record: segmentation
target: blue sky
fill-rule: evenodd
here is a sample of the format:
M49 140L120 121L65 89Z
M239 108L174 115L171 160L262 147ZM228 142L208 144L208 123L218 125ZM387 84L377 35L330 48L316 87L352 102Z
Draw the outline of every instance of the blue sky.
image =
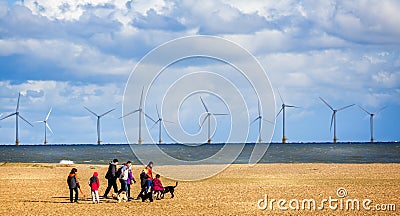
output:
M400 1L298 1L294 0L280 1L242 1L238 0L202 1L126 1L98 0L66 1L25 0L25 1L0 1L0 114L7 115L15 110L18 92L22 92L20 113L31 122L43 119L52 106L53 111L48 122L55 133L48 136L49 143L96 143L95 117L82 108L86 106L100 114L112 108L118 108L102 119L102 143L127 143L121 118L124 88L130 73L138 61L154 48L177 37L197 35L214 35L233 41L251 52L265 69L275 91L278 87L286 103L302 107L287 110L287 136L289 142L332 141L332 135L329 128L331 111L317 97L322 96L335 108L354 103L372 111L388 106L375 119L375 139L379 141L393 141L400 140L400 40ZM369 118L362 110L355 106L337 114L339 141L369 141ZM20 122L20 143L41 143L43 139L43 125L28 126ZM182 119L183 127L193 134L198 126L198 119L202 113L199 100L190 100L192 105L184 104L182 112L189 116L196 116L194 121ZM13 144L15 139L14 119L0 120L0 144ZM229 119L217 118L218 128L214 137L215 142L224 141L229 133ZM272 141L280 142L282 134L282 124L280 116L276 121L276 127ZM227 110L214 98L209 97L208 104L211 108L222 112ZM257 127L250 124L249 142L257 140ZM251 121L257 116L257 101L248 109ZM151 107L147 112L156 119L155 108ZM180 71L190 69L189 63L179 66ZM280 106L280 99L276 98L276 113ZM157 131L153 128L151 133L157 141ZM148 136L143 142L152 142ZM173 142L165 136L165 142Z

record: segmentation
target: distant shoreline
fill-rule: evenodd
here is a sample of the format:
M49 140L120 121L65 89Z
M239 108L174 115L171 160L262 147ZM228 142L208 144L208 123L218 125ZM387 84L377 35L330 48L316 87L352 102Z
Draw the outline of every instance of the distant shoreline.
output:
M245 145L253 145L257 144L272 145L280 145L307 144L305 145L312 144L329 144L333 145L348 144L400 144L400 141L393 141L371 142L366 142L356 141L354 142L350 141L348 142L339 142L335 143L331 142L298 142L282 143L278 142L266 143L245 143ZM37 144L19 144L19 146L72 146L76 145L83 146L87 145L88 146L101 146L114 145L112 146L119 145L139 145L139 144L135 143L130 144L126 143L109 143L105 144L89 143L56 143L46 144L41 143ZM223 145L227 144L232 145L243 145L243 143L210 143L212 144L204 143L184 143L186 144L178 143L165 143L161 144L147 143L142 143L144 144L140 144L141 145L181 145L189 146L208 145ZM14 144L0 144L0 146L17 146Z

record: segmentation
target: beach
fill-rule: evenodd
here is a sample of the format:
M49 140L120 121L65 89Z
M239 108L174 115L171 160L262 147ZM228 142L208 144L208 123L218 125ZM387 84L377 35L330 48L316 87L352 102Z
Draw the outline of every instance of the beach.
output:
M90 190L87 183L94 171L98 171L101 185L99 192L102 196L107 185L107 181L104 177L108 165L75 164L71 165L36 163L0 163L0 215L7 215L145 215L296 215L400 215L400 180L400 164L329 164L325 163L267 164L259 164L252 167L244 164L236 164L232 165L217 175L205 180L190 182L180 182L175 192L175 198L171 199L170 194L166 194L164 200L156 200L152 203L148 202L134 201L118 204L116 200L108 199L101 199L101 204L92 204L90 196ZM67 176L72 167L76 167L86 199L80 194L79 203L70 203L68 187L66 181ZM346 201L356 199L360 201L360 210L346 209ZM316 209L301 209L302 200L312 200L316 202ZM330 208L329 203L325 202L322 210L321 201L329 198L338 200L336 209ZM136 197L141 188L137 182L132 188L132 197ZM133 165L133 173L137 179L143 166ZM393 208L387 204L395 204L396 210L378 210L376 205ZM164 186L169 185L175 185L175 181L161 177ZM263 210L259 209L265 204L266 197L269 204L272 199L277 200ZM345 196L339 198L338 189L346 190ZM300 203L299 209L292 210L296 205L295 199ZM278 207L278 200L288 201ZM362 207L364 200L367 204L368 210ZM157 173L157 164L154 169ZM211 170L213 165L208 165Z

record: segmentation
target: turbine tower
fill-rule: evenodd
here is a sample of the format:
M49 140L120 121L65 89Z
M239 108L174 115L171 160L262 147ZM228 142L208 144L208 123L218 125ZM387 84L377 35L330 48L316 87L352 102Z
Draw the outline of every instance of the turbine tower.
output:
M210 119L211 115L216 116L229 115L227 114L221 114L213 113L209 112L209 110L201 97L200 98L200 99L204 107L207 114L202 123L200 126L200 129L208 118L208 138L207 143L210 144L211 142L211 130L210 132L211 124Z
M260 143L262 143L262 137L261 132L262 124L262 120L263 120L269 123L273 124L273 122L263 119L263 115L262 117L261 112L260 102L258 100L258 117L254 119L251 123L252 124L257 121L258 121L259 136L258 141Z
M376 115L386 108L386 106L381 108L381 109L378 110L374 113L372 113L363 108L364 107L358 106L369 115L370 115L370 131L371 135L370 142L374 142L374 127L373 120L375 115Z
M279 91L279 90L278 88L278 93L280 97L282 103L281 108L276 117L278 117L281 112L282 112L282 116L283 120L282 119L283 130L282 135L283 135L282 139L282 143L286 143L287 139L285 132L285 109L288 108L299 108L299 107L291 105L289 105L285 104L285 103Z
M18 119L20 118L27 123L33 127L33 125L28 121L20 115L19 110L19 106L20 98L21 94L19 92L18 98L16 110L15 112L8 115L0 119L1 120L5 119L14 115L16 116L16 139L15 143L18 147L19 144L18 131Z
M100 136L100 121L101 117L102 117L115 110L117 108L114 108L100 115L97 114L88 108L86 107L84 107L84 108L95 116L97 117L97 134L98 138L97 143L98 144L100 145L101 141Z
M156 104L156 108L158 119L154 124L152 127L154 127L158 122L159 126L159 144L163 143L162 142L162 138L161 134L162 128L162 123L164 122L173 123L175 122L168 121L161 118L163 117L161 117L157 106Z
M48 121L50 114L52 110L52 109L51 107L47 115L44 120L38 121L35 122L38 123L44 123L44 144L45 144L49 143L47 141L47 130L48 128L50 132L53 133L53 132L50 127L48 123Z
M138 144L142 144L141 128L141 124L142 118L143 115L150 119L151 121L155 122L152 118L145 113L144 114L143 107L143 96L144 86L142 89L139 105L139 107L138 109L133 111L126 114L119 118L123 118L135 113L138 112L139 114L138 123L139 121L139 133Z
M324 100L323 98L319 97L322 102L324 103L333 111L331 119L330 128L330 132L332 129L332 123L334 126L334 133L333 142L335 143L337 142L336 129L336 116L337 112L348 108L355 105L356 104L352 104L338 109L335 109Z

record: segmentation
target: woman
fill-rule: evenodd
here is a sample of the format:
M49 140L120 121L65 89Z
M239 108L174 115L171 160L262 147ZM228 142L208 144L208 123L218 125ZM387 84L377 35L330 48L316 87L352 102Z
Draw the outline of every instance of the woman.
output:
M146 167L144 171L147 176L146 183L146 193L149 193L152 185L153 176L152 175L152 171L153 165L154 165L152 161L150 161Z

